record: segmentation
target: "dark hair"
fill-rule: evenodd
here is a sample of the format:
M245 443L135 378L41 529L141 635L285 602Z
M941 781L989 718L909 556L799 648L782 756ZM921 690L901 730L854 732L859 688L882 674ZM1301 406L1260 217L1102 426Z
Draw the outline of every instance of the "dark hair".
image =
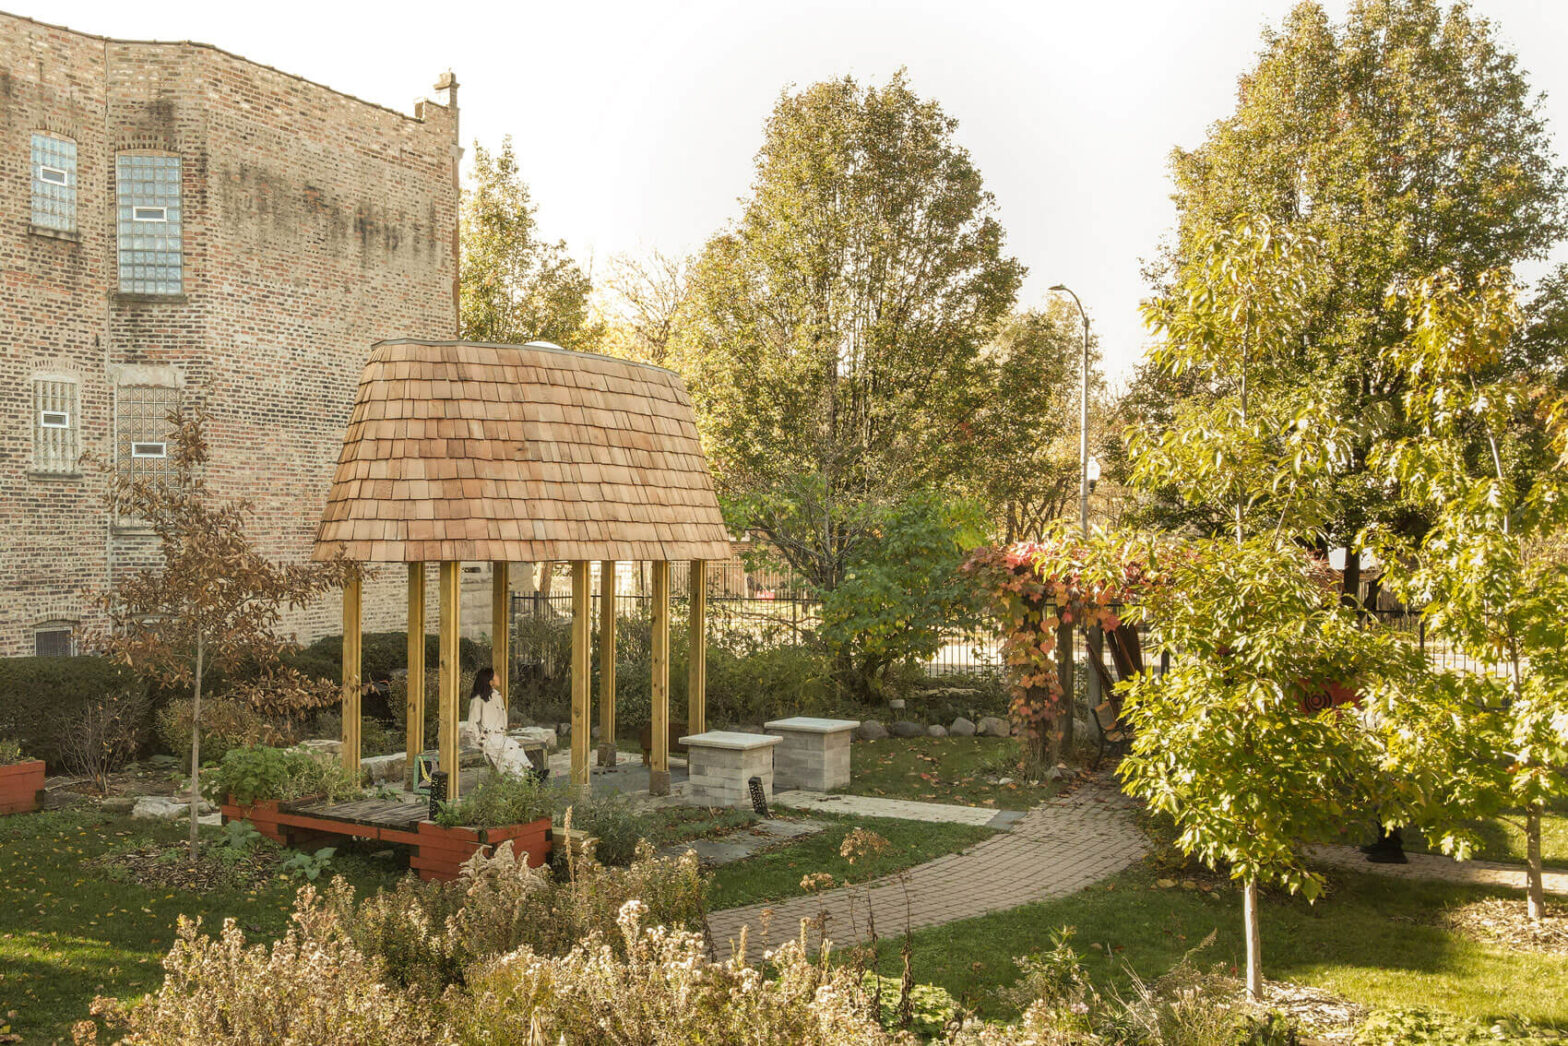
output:
M495 673L493 667L485 667L478 670L475 676L471 692L471 697L478 697L489 698Z

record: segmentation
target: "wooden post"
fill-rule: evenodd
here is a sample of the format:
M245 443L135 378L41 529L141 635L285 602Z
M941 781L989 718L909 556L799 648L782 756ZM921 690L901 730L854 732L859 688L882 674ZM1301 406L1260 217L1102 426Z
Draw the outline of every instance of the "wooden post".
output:
M616 563L612 561L600 561L600 625L599 646L600 656L599 713L600 739L598 750L598 763L602 768L617 765L615 712L616 666L616 632L617 624L615 598L616 580Z
M342 608L343 627L342 634L341 760L346 769L357 775L360 770L361 746L361 676L362 669L361 614L361 594L362 586L360 573L356 569L344 584Z
M492 563L492 618L491 631L492 653L491 667L495 670L494 684L499 692L503 707L509 711L509 686L511 666L510 647L510 577L509 564L505 562Z
M424 564L420 562L408 563L407 654L406 745L405 784L411 789L417 782L416 766L418 757L424 750L425 692L425 603Z
M448 801L460 796L458 726L460 721L459 694L461 679L459 656L461 564L453 561L443 561L440 566L439 584L440 650L438 670L439 690L439 768L447 773Z
M590 730L589 709L591 687L591 614L589 564L585 559L572 562L572 594L571 693L571 789L575 796L586 797L590 792L589 741Z
M670 664L669 561L655 561L652 566L651 655L652 672L651 689L651 733L650 794L662 796L670 793L669 752L669 688Z
M706 732L706 590L707 582L706 561L693 559L690 563L690 598L688 660L688 707L687 724L689 735Z

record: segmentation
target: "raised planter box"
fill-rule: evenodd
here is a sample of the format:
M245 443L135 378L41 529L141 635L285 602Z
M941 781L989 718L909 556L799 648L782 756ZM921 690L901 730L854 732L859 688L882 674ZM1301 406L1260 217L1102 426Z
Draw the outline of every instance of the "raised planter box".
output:
M39 808L44 787L45 764L41 759L0 766L0 815L33 812Z
M508 844L517 856L526 856L529 867L538 867L544 863L551 851L551 819L547 817L530 823L487 829L442 826L430 821L419 822L417 849L410 863L423 880L448 881L457 877L462 864L481 849Z
M264 836L281 845L287 845L288 840L280 822L279 800L260 800L250 804L238 804L230 797L219 807L225 823L232 820L247 820Z

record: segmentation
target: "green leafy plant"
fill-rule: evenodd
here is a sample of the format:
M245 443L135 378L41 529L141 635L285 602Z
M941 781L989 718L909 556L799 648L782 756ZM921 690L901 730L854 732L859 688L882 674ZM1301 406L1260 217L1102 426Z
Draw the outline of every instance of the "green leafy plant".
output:
M626 800L610 796L573 801L568 807L572 826L595 839L594 856L602 865L623 866L630 864L636 855L639 842L652 835L651 825L647 818L638 814Z
M0 765L7 765L22 761L22 752L20 744L14 740L0 739Z
M278 746L290 742L289 732L279 724L263 716L245 701L224 697L213 697L205 701L202 713L202 748L204 762L220 763L230 749L259 745ZM159 739L174 752L189 752L191 744L191 699L180 698L168 703L154 716Z
M489 828L528 823L552 816L556 803L554 794L534 778L496 773L492 770L456 801L443 803L436 817L436 823L446 827L466 827Z
M312 882L316 881L330 866L332 859L336 853L336 847L323 847L312 852L298 851L294 852L280 863L279 867L281 872Z
M1431 1010L1413 1008L1374 1011L1357 1030L1353 1042L1357 1046L1468 1046L1490 1043L1518 1043L1558 1041L1558 1034L1517 1019L1507 1018L1488 1023Z
M345 799L360 793L362 789L356 777L334 760L323 759L298 749L281 749L264 746L251 746L230 750L219 765L204 774L204 787L212 798L218 801L232 800L243 805L263 800L289 801L307 797Z

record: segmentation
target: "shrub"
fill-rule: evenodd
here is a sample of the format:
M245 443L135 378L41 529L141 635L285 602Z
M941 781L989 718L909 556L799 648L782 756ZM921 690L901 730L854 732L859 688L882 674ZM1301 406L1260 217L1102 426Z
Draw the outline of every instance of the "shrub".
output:
M505 847L492 856L478 855L465 864L458 880L450 883L424 883L410 877L357 903L352 888L336 880L328 894L328 905L362 952L380 959L392 984L414 986L433 996L463 981L466 969L525 945L538 954L564 954L587 936L613 934L616 911L631 898L645 898L650 917L671 926L700 930L704 926L704 881L695 858L663 859L642 852L627 869L607 869L591 862L580 866L574 882L556 881L545 869L532 869Z
M390 679L395 673L407 669L407 635L402 632L381 632L362 634L362 678L369 680ZM286 656L285 660L294 666L325 678L341 679L342 635L338 634L320 638L301 650ZM471 672L481 665L482 645L465 638L459 641L459 661L462 668ZM426 659L427 671L430 675L439 661L439 635L426 635Z
M14 738L35 758L44 760L52 769L64 766L61 742L70 727L71 720L90 703L111 694L146 690L130 671L102 657L84 656L0 658L0 735Z
M454 1029L460 1039L506 1046L544 1042L574 1045L609 1041L666 1044L718 1042L737 1045L782 1043L829 1046L884 1044L893 1041L863 1014L853 973L807 957L804 940L789 942L772 953L769 979L739 956L724 962L710 961L702 935L650 925L646 907L633 899L617 912L618 944L592 938L559 957L542 957L524 947L470 974L471 997L465 1006L451 1008Z
M278 745L293 740L287 729L266 718L242 701L221 697L212 697L203 701L201 738L203 762L219 763L231 749L260 745ZM170 702L156 715L158 737L172 752L189 754L191 745L191 699L181 698Z
M210 797L220 801L230 798L241 805L263 800L291 801L302 798L319 796L331 799L345 799L358 794L361 790L357 777L335 760L320 759L300 749L282 749L265 746L249 746L231 749L216 767L203 773L203 784Z
M22 761L22 751L19 743L8 739L0 738L0 766L14 764Z
M436 819L438 824L449 827L492 828L527 823L552 816L556 799L545 786L533 777L501 774L491 770L480 782L454 802L443 803Z
M601 864L618 867L629 865L636 856L638 843L651 834L649 821L637 813L625 800L613 796L576 800L569 807L572 826L595 838L594 856ZM560 852L563 858L565 851L563 846Z
M114 1000L97 999L92 1011L128 1034L123 1041L147 1044L205 1043L310 1043L325 1046L401 1046L437 1041L431 1011L412 994L383 984L380 962L359 952L341 931L332 912L318 903L313 887L301 889L287 934L269 949L261 944L247 947L244 934L230 918L216 939L199 933L199 924L181 916L175 945L164 961L166 976L161 989L142 1004L126 1006ZM95 1041L84 1033L76 1041Z
M1354 1040L1355 1046L1394 1046L1398 1044L1429 1044L1433 1046L1471 1046L1484 1043L1522 1043L1555 1041L1560 1035L1512 1018L1484 1024L1475 1020L1423 1009L1375 1010L1357 1030Z
M147 719L148 699L142 690L126 690L89 702L73 717L61 739L62 758L65 766L72 773L89 778L101 793L107 793L109 775L119 770L132 760L142 745Z

